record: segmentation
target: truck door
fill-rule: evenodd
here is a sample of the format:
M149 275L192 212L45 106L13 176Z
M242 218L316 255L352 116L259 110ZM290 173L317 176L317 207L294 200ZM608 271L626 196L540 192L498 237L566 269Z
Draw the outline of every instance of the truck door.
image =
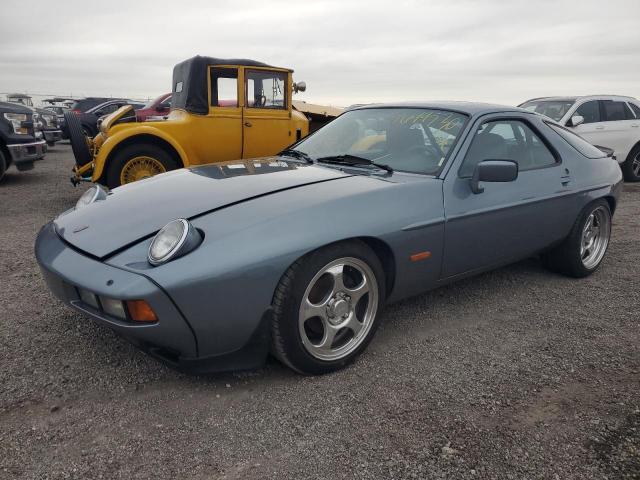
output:
M243 158L250 158L273 155L296 141L296 135L292 130L290 72L283 70L276 70L257 67L253 67L244 69L244 100L245 104L243 120Z

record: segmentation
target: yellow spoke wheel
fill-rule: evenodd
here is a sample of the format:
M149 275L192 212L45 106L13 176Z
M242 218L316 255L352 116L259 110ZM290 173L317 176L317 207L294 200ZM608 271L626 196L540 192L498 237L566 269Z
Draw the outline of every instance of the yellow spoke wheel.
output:
M152 157L146 156L137 156L128 160L124 165L120 173L120 183L121 185L133 182L162 173L167 171L165 166L158 160Z

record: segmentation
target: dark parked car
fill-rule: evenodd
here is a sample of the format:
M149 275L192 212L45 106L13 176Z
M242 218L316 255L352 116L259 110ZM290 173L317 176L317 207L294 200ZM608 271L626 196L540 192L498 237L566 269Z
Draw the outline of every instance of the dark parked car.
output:
M102 117L114 112L124 105L131 105L135 108L143 107L143 103L125 99L111 99L98 103L83 111L81 109L92 103L87 99L78 101L71 110L76 114L81 124L82 130L85 135L92 138L98 133L98 120Z
M352 109L277 156L180 169L107 191L95 184L82 195L76 206L42 228L36 241L36 255L50 289L67 304L121 333L154 356L178 367L204 370L253 367L262 363L270 351L294 370L308 374L325 373L344 367L366 348L379 324L380 310L386 304L468 276L535 255L551 270L576 278L592 274L602 262L609 243L612 216L623 184L619 163L554 121L518 108L468 103L445 102L372 105Z
M45 109L50 111L56 114L57 124L62 133L62 138L64 138L65 122L64 113L70 109L63 105L50 104L52 105L46 105Z
M34 166L34 160L41 158L46 150L46 145L44 140L36 138L36 131L34 127L34 113L30 108L7 102L0 102L0 181L4 176L8 167L13 164L20 171L31 170Z
M32 97L26 94L14 93L7 95L7 100L8 102L26 106L34 112L34 120L36 124L36 130L38 130L42 133L42 137L46 141L47 145L52 146L62 139L62 132L59 126L57 115L51 110L42 108L38 108L33 105Z
M170 113L172 93L166 93L156 98L152 101L135 111L137 121L145 121L150 117L165 117Z

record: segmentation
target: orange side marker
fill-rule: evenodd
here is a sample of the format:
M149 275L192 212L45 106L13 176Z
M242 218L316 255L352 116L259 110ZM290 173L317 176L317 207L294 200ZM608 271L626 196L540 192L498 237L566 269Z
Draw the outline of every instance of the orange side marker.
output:
M155 322L158 320L156 314L148 303L143 300L130 300L126 302L131 319L138 322Z
M423 252L419 252L410 256L410 261L415 262L427 259L431 257L431 252L429 251L425 251Z

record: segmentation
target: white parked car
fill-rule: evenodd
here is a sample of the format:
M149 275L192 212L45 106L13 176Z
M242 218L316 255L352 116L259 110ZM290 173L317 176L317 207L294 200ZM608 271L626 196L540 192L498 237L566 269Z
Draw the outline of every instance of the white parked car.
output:
M575 97L548 97L532 99L520 105L522 108L542 114L568 127L594 145L607 147L613 150L627 181L640 181L640 100L630 97L607 95L594 95Z

